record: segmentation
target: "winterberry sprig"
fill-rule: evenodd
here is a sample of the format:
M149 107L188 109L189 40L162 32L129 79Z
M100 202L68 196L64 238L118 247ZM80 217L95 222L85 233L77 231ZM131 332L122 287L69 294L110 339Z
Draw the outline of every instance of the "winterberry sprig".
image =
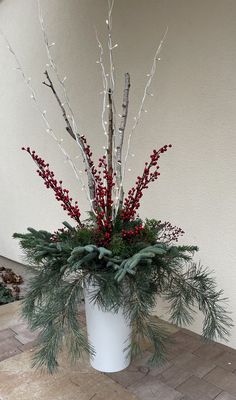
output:
M45 162L42 158L37 155L35 151L30 149L30 147L24 148L23 146L22 150L30 154L31 157L38 167L37 172L40 177L44 180L44 184L46 188L50 188L54 191L56 200L60 202L63 208L72 219L76 220L80 227L83 226L80 220L81 213L78 207L78 203L79 202L75 201L73 206L73 201L69 194L69 189L63 189L62 185L62 181L58 182L55 178L54 172L49 169L49 164Z
M140 235L144 230L144 226L141 224L137 225L136 226L129 229L122 229L121 234L122 234L122 238L126 240L127 238L128 240Z
M173 146L171 145L166 145L160 148L158 151L154 149L150 157L150 163L146 162L142 176L138 176L135 183L135 186L129 190L128 195L124 201L124 206L121 214L121 218L125 221L129 221L133 219L137 211L140 206L140 201L143 195L143 191L148 188L149 183L157 180L160 175L158 161L161 155L167 151L167 150Z
M171 242L175 241L176 242L178 241L180 236L183 236L185 232L180 228L175 226L172 226L170 222L165 222L161 224L162 229L161 230L161 234L158 239L165 242Z
M87 143L85 136L81 136L83 144L83 148L87 158L87 162L91 173L93 177L94 185L94 206L98 228L99 231L104 232L104 236L106 237L106 241L110 241L112 229L112 212L111 212L113 203L112 194L112 189L114 185L113 178L113 174L108 172L107 159L105 155L99 159L98 169L96 168L92 159L93 154L90 147Z
M97 202L98 206L97 211L97 223L99 231L104 233L104 237L105 243L103 244L107 244L110 242L112 233L112 207L113 203L112 194L112 189L114 185L113 175L108 171L108 166L105 154L99 161L98 168L99 166L100 172L99 177L97 181L96 194ZM103 171L103 180L101 177L101 171Z

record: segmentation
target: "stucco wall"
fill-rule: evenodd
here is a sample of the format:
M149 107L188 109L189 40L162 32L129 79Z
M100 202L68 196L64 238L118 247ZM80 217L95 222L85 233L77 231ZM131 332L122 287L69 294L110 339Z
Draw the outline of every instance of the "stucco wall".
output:
M229 298L234 320L236 315L235 229L236 225L235 206L236 202L235 167L236 137L235 133L236 121L236 48L235 44L236 30L235 20L236 4L234 0L116 0L113 17L114 39L119 45L115 54L117 81L117 106L122 92L123 72L130 71L132 80L130 113L131 121L137 110L155 49L167 24L169 28L168 38L152 89L155 96L148 98L145 113L133 140L133 152L136 156L129 160L131 171L127 176L128 185L142 169L142 164L154 147L169 143L173 143L173 149L161 159L161 179L145 194L141 215L170 221L187 231L183 242L197 244L200 248L198 259L214 270L220 286ZM20 151L22 145L30 145L47 159L58 176L64 180L74 196L78 196L83 212L88 208L84 194L77 185L68 165L50 137L46 133L41 120L18 73L13 70L14 62L1 40L0 44L1 72L0 104L1 108L1 151L0 163L1 185L0 208L0 254L18 261L21 257L19 249L11 237L14 231L23 232L29 225L37 228L56 229L66 217L35 173L35 168L30 159ZM96 155L103 151L104 139L100 122L101 108L101 79L99 67L96 63L98 55L94 32L94 24L105 40L106 0L42 0L51 39L57 43L53 50L61 72L68 76L67 86L81 129L93 144ZM76 156L77 149L71 138L67 137L54 100L46 88L41 85L46 62L46 56L38 21L36 1L31 0L5 0L0 3L0 25L10 39L35 87L42 105L47 111L53 126L67 149ZM232 333L230 344L236 348L236 329ZM192 328L196 331L200 330L199 318ZM163 306L159 305L157 313L163 313Z

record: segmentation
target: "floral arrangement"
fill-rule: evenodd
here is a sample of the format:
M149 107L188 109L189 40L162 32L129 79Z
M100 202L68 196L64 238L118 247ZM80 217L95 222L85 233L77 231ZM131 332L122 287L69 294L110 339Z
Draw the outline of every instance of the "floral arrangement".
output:
M153 345L153 353L150 361L157 363L165 359L165 343L168 336L160 321L152 318L153 311L159 295L168 300L170 320L179 325L192 323L195 305L204 314L203 335L206 339L226 338L232 324L227 312L223 305L222 291L217 289L215 281L207 269L193 261L193 255L199 249L195 246L177 244L178 238L184 234L182 229L156 219L142 220L137 215L144 192L152 182L157 181L160 175L159 158L172 147L170 143L152 151L149 161L145 162L142 174L138 176L133 186L125 197L124 182L127 160L130 150L131 137L141 117L145 100L148 95L166 33L156 51L139 110L131 132L128 138L126 154L123 153L125 131L128 114L130 83L130 75L126 72L122 107L122 111L118 128L114 94L114 73L113 50L117 45L113 45L111 32L114 1L108 0L108 18L106 22L108 33L108 47L110 64L108 80L103 60L104 50L97 36L100 55L98 62L101 68L103 81L103 98L102 125L107 139L106 154L100 157L97 166L94 160L92 150L85 136L79 133L66 89L65 78L61 78L51 52L51 48L54 44L49 42L46 32L39 0L38 0L40 21L49 61L49 65L62 90L63 101L56 90L48 70L45 72L46 80L42 83L51 90L62 112L68 133L75 141L81 152L88 184L85 185L71 158L63 148L50 125L45 112L41 110L30 81L25 75L20 63L8 41L7 46L17 62L17 67L28 87L32 98L40 112L45 123L47 132L54 138L86 192L90 207L88 220L82 220L78 202L73 200L70 196L69 190L63 187L63 182L56 178L48 163L29 147L22 147L37 165L37 173L43 180L46 188L53 190L56 199L76 225L72 227L68 222L64 222L64 227L53 233L28 227L28 233L13 235L19 240L29 262L34 265L36 275L24 300L23 314L27 319L32 329L42 329L39 338L38 350L35 355L35 365L47 367L52 373L58 364L57 358L64 342L67 346L69 353L74 360L84 351L89 353L93 351L82 328L78 306L83 303L83 285L90 280L96 282L98 289L94 292L92 300L105 310L118 311L121 307L132 323L132 340L130 348L132 355L138 354L142 349L143 337Z

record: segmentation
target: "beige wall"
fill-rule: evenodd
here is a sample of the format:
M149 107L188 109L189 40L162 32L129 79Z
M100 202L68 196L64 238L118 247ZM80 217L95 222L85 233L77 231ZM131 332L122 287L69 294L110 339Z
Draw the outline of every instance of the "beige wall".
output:
M145 81L155 49L167 24L169 28L168 40L163 53L157 76L152 87L155 96L148 99L146 106L148 113L144 115L133 141L133 151L137 157L130 159L129 166L132 170L127 177L127 183L132 182L153 147L173 143L173 148L161 161L162 174L159 183L147 192L144 199L141 214L166 220L182 227L187 232L183 241L199 245L200 249L197 259L214 270L220 286L229 298L234 321L236 317L235 227L236 181L235 155L236 151L236 72L236 42L236 2L232 0L117 0L114 11L114 38L119 44L115 58L117 77L118 105L122 86L122 74L129 70L132 81L130 114L132 118L137 110ZM30 159L18 149L23 145L31 145L50 162L57 175L63 178L75 197L79 198L83 210L87 209L86 200L58 149L45 131L39 115L33 106L28 93L17 72L12 70L14 63L1 40L0 45L1 88L0 93L1 119L1 153L0 162L1 184L0 209L0 254L18 261L21 257L17 244L10 238L14 231L23 232L29 225L37 228L56 229L66 218L50 192L45 190L41 181L35 175L35 168ZM100 121L101 107L101 79L96 61L98 52L93 29L95 24L105 39L105 0L42 0L51 38L56 44L54 51L61 71L68 76L68 89L82 131L86 132L95 149L96 154L102 151L103 137ZM76 156L76 145L64 134L63 123L56 111L54 100L41 84L46 58L37 17L36 0L3 0L0 5L0 25L10 39L39 94L39 98L59 136L64 138L65 147ZM230 345L236 347L236 329L233 329ZM200 325L198 319L192 328L199 332ZM157 311L163 313L163 306Z

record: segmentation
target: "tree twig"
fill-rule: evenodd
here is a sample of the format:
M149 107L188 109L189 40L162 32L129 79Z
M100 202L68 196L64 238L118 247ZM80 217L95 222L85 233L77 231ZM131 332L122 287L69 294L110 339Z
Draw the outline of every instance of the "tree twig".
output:
M107 159L107 168L109 177L112 177L113 173L113 137L114 133L113 118L113 104L112 91L110 88L108 91L108 100L109 112L108 133L108 138ZM111 198L112 194L112 188L110 183L108 180L107 184L108 192L107 196ZM107 216L111 216L111 208L108 199L107 204Z
M66 123L66 129L67 131L74 140L79 142L82 152L84 162L86 166L86 170L88 179L88 184L90 197L92 208L94 211L95 201L95 183L90 168L85 149L83 140L81 140L81 138L79 134L75 134L72 127L67 115L65 108L59 96L49 75L48 71L45 71L44 73L47 79L47 82L45 81L42 83L46 86L50 88L58 103L62 111L63 117Z
M66 129L67 131L74 140L76 140L76 137L74 133L70 123L64 107L62 102L59 97L56 91L52 81L47 70L44 73L47 79L48 83L44 81L43 82L44 85L50 88L56 99L62 111L63 117L66 123Z
M122 204L123 202L124 192L122 184L122 153L124 137L125 130L128 114L129 97L130 85L130 74L126 72L125 77L125 85L123 94L122 113L120 125L120 127L118 131L118 143L116 147L117 152L116 153L116 172L117 176L116 177L118 189L118 209Z
M168 31L168 27L167 27L163 36L155 53L150 73L147 75L148 79L144 89L143 95L139 109L137 115L134 119L134 124L128 137L128 140L126 153L124 158L123 169L122 179L123 181L125 177L126 167L127 163L131 144L131 140L134 133L140 121L143 111L145 111L143 107L147 96L149 94L148 91L151 84L157 68L157 64L160 60L159 56L165 41Z
M39 18L40 23L49 62L50 67L52 68L61 87L64 95L65 103L68 108L71 118L71 122L66 128L69 133L76 141L79 147L82 154L83 162L85 163L88 180L89 192L89 201L91 205L92 210L95 215L94 205L95 207L95 182L89 165L87 156L85 151L83 142L79 133L79 131L71 105L69 99L66 88L64 82L66 77L61 78L56 64L52 56L51 51L51 47L56 43L50 43L45 29L44 20L40 0L37 0L38 4ZM61 108L62 101L60 101L59 103Z

